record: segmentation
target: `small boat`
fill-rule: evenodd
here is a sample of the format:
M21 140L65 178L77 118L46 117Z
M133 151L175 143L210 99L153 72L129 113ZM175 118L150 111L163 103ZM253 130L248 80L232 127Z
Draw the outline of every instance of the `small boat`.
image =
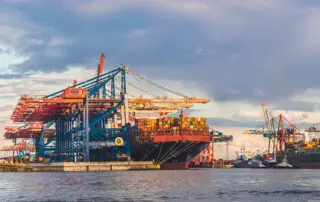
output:
M266 167L271 168L276 165L277 165L277 162L275 154L272 155L274 156L268 155L264 155L263 162L263 163Z
M273 166L273 168L293 168L293 166L287 162L287 158L285 157L282 162L278 164Z
M250 168L266 168L266 166L259 160L255 160L253 161L252 162L252 167Z
M246 160L236 160L233 166L235 168L250 168L252 167L252 163L250 161Z
M252 166L252 159L246 155L245 149L246 148L242 147L240 152L235 152L237 153L237 157L234 163L233 167L236 168L251 168Z
M269 159L264 161L264 165L268 167L272 167L276 165L277 165L277 163L276 159Z

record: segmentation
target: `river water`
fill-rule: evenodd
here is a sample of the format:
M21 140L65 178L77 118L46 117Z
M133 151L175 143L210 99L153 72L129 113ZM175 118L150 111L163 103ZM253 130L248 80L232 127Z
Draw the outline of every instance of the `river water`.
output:
M320 200L320 170L245 169L194 169L196 170L173 171L134 171L82 173L0 173L0 201L297 201Z

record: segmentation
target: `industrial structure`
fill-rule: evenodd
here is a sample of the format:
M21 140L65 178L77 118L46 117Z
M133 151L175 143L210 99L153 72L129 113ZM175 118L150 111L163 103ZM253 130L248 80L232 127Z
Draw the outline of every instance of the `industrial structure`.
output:
M244 131L244 134L255 135L263 135L263 137L268 138L267 156L281 156L280 160L283 156L285 149L285 144L295 144L299 142L304 141L304 133L296 127L296 125L288 120L282 113L276 116L272 116L272 114L266 105L264 101L261 101L261 104L264 116L265 122L266 127L263 127L263 129L258 129L248 130Z
M186 96L162 85L144 76L130 70L128 66L122 65L111 71L103 73L104 60L105 56L101 54L96 76L83 82L74 81L73 85L46 96L38 97L22 95L11 116L12 122L23 124L19 127L6 127L5 138L14 140L15 145L23 144L19 147L15 146L15 150L19 150L18 155L24 155L24 151L31 153L32 149L29 144L34 145L36 161L44 161L44 159L57 162L66 161L72 162L89 161L128 160L132 159L132 138L139 135L142 131L135 124L139 118L158 119L179 112L182 108L189 109L196 103L206 104L209 100ZM194 129L187 125L179 136L172 140L166 139L161 141L170 141L175 142L188 141L207 144L211 141L207 129L204 124L202 128ZM136 85L130 82L129 75L137 81L142 81L167 93L172 93L175 97L170 98L158 96L143 86ZM148 99L137 95L137 91L149 95ZM133 88L136 92L129 92L128 88ZM18 139L28 143L19 144ZM150 135L154 142L154 134ZM184 136L189 134L188 139ZM195 152L200 152L203 148Z
M314 136L309 141L308 133L314 133L319 131L314 126L309 129L305 131L299 130L293 122L288 120L283 113L273 117L263 100L261 102L263 111L266 125L266 129L260 129L248 130L244 131L244 134L251 135L263 135L263 137L268 138L268 146L267 153L259 157L255 157L255 162L260 162L258 167L263 163L265 167L286 168L294 167L295 168L320 168L320 139L318 136ZM300 120L308 117L306 113L301 115Z
M192 167L214 167L215 165L220 163L221 164L222 159L216 160L215 157L214 146L216 143L220 143L224 142L227 143L226 148L228 154L228 143L232 141L233 140L233 136L231 135L226 135L221 132L210 128L209 131L211 141L209 145L193 159L189 166Z

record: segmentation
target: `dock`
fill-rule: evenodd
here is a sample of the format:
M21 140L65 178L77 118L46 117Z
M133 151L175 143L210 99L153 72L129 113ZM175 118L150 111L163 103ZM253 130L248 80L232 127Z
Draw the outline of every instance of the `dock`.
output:
M159 170L161 166L155 164L151 161L129 161L125 162L69 162L47 163L26 163L28 164L20 163L8 163L0 164L0 172L94 172L117 171L140 170Z
M212 167L214 168L233 168L233 165L216 165L214 166Z

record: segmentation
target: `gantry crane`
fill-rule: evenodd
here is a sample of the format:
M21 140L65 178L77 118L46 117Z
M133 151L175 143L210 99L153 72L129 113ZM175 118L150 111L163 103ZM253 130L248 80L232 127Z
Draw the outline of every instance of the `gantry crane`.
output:
M135 117L137 112L148 113L158 112L164 114L176 112L181 108L190 108L195 104L200 103L204 104L210 102L207 100L193 97L189 97L157 83L141 75L131 71L124 65L120 65L118 68L103 74L104 54L101 54L96 77L80 82L74 81L72 86L61 90L41 98L23 95L19 101L12 114L11 118L14 122L21 123L33 123L40 122L41 126L37 130L30 133L30 129L26 128L19 130L12 134L12 138L17 138L23 131L27 131L31 134L25 136L35 138L37 156L42 157L48 154L45 151L47 145L54 142L55 144L53 155L56 161L88 161L89 157L89 147L100 145L111 145L109 150L115 155L111 158L117 158L118 152L130 157L130 130L129 115ZM134 86L129 84L128 80L128 76L136 76L149 82L149 84L159 88L164 91L175 94L181 98L170 98L158 96L143 88L143 92L148 92L153 96L150 98L146 98L131 96L127 88ZM117 87L116 81L120 81L120 87ZM51 137L51 130L54 130L54 137ZM116 127L120 120L120 127ZM100 156L97 158L104 158L104 156Z
M261 101L261 103L267 127L268 130L264 133L264 137L266 137L269 139L268 150L268 154L270 154L270 150L271 144L272 143L273 150L273 154L278 153L276 154L283 152L284 150L285 143L295 143L296 141L296 136L297 130L296 126L286 119L282 113L281 113L276 117L272 117L272 116L269 111L264 102L265 101ZM277 129L275 129L275 123L277 123Z
M287 119L281 114L280 113L278 120L278 132L277 136L276 143L277 152L283 152L285 148L285 143L293 143L293 144L297 142L297 135L301 135L300 134L296 126Z
M35 150L35 146L31 144L27 144L26 140L19 143L19 144L11 146L4 146L4 147L0 149L0 151L23 151L21 150L33 151Z
M266 106L265 102L263 100L259 101L261 102L261 104L263 111L266 124L268 130L274 130L274 124L272 120L273 119L272 116L269 111L267 107Z
M262 99L261 102L260 100L261 104L264 115L265 120L267 128L267 130L264 134L265 137L268 137L268 154L270 154L271 146L271 142L273 146L273 152L272 152L274 155L275 147L275 143L276 133L274 125L274 121L275 121L265 103Z
M15 145L9 146L4 146L4 147L0 149L0 151L5 152L13 152L13 157L20 157L20 158L28 153L29 153L35 150L35 146L31 144L27 144L26 140L24 140L19 143Z
M293 144L297 142L297 135L303 135L303 134L299 132L295 124L294 124L287 119L285 117L281 112L277 117L272 117L272 116L265 104L264 101L261 101L262 106L268 130L264 135L264 137L268 137L269 139L268 154L270 151L271 142L272 140L273 148L273 153L283 152L285 148L285 143L293 143ZM275 128L275 124L277 124L277 128Z

